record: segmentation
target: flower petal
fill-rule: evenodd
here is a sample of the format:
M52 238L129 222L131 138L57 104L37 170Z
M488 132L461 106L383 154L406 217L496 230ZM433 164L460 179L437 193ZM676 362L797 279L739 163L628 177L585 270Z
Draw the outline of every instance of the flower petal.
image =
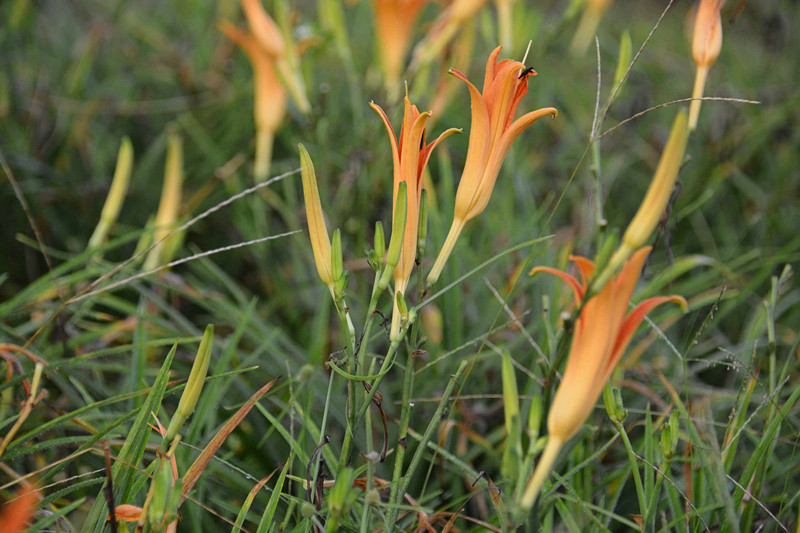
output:
M612 291L616 296L613 306L609 311L615 318L615 332L619 328L626 314L629 302L641 273L642 267L647 256L651 250L651 246L645 246L636 251L624 265L616 278L608 282L603 289Z
M583 288L576 278L562 271L548 267L534 267L529 273L530 277L542 272L549 273L560 278L569 284L573 291L576 306L579 306L583 297L585 292Z
M524 115L515 121L502 136L499 142L494 145L478 185L479 196L474 199L468 210L469 218L473 218L484 210L490 198L501 166L514 140L529 126L542 117L548 115L557 116L558 112L555 108L543 108Z
M676 303L686 310L687 306L687 302L683 297L676 295L660 297L651 298L640 303L628 314L621 326L617 335L607 371L609 376L620 359L631 340L636 330L647 314L657 306L667 302L672 302Z
M383 121L389 136L392 150L394 174L395 191L400 180L401 181L399 173L400 165L400 153L397 139L387 116L381 107L373 102L370 102L370 106L377 112Z
M470 92L472 114L467 155L457 191L455 213L466 214L477 196L481 177L488 158L490 145L489 114L482 95L472 83L461 73L454 69L449 69L451 74L466 84Z
M497 67L497 60L501 51L502 51L502 46L497 46L491 53L487 61L483 90L484 94L486 92L489 86L494 79L496 75Z
M589 280L594 276L595 266L594 262L582 256L570 255L569 258L577 267L581 275L581 281L585 291L585 289Z
M438 136L433 142L424 147L420 155L419 166L419 175L421 176L426 166L433 151L439 143L449 136L455 133L460 133L463 131L459 128L449 128Z

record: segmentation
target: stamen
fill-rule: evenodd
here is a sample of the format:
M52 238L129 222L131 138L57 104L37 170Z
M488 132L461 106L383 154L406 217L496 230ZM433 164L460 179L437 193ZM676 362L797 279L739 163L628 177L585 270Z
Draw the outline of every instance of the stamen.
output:
M521 62L524 64L525 63L530 50L532 44L532 40L529 40L529 42L524 56Z

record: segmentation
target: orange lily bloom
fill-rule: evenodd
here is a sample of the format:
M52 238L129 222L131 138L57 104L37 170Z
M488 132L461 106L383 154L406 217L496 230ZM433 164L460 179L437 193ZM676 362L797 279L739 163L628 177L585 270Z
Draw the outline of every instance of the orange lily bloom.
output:
M515 114L522 97L527 93L529 76L537 74L521 62L507 59L497 62L502 47L497 47L491 54L487 63L482 94L462 73L451 68L450 73L466 84L470 91L472 115L468 152L456 196L454 219L445 243L427 279L429 286L436 282L466 222L478 216L486 207L490 198L502 163L515 139L528 127L542 117L548 115L557 116L557 110L551 107L539 109L528 113L514 121Z
M305 83L300 72L299 59L299 47L292 43L290 37L283 34L275 22L265 10L262 4L262 0L241 0L241 4L245 13L252 36L261 48L275 60L276 69L292 98L301 112L307 114L310 110L310 104L306 95Z
M277 75L276 71L275 58L261 45L255 34L246 33L227 22L222 21L218 28L232 41L239 45L248 54L254 73L254 116L256 131L256 153L254 165L254 174L257 181L263 181L268 177L275 133L285 117L287 97L286 92ZM257 27L251 21L251 28ZM272 20L264 14L267 20Z
M675 302L685 309L687 305L685 299L679 296L656 297L645 300L628 312L628 304L640 274L643 263L651 248L647 246L637 250L625 264L618 275L585 303L576 322L570 351L565 370L548 415L548 442L521 500L521 506L527 510L531 507L561 447L576 434L590 414L611 374L621 359L637 328L648 313L662 303ZM580 281L572 276L561 271L546 267L536 267L531 271L531 275L543 272L554 274L568 283L573 291L576 307L582 302L591 279L594 275L595 265L591 260L576 256L570 256L580 272Z
M701 0L695 20L693 35L692 52L697 69L692 98L702 98L705 84L709 70L720 54L722 42L722 28L720 11L724 0ZM690 108L689 124L690 132L696 128L700 108L702 100L692 100Z
M370 106L379 114L385 125L391 144L394 170L393 199L396 206L398 189L401 182L407 182L407 204L406 221L402 248L399 262L394 271L395 291L404 294L414 265L416 254L420 205L422 190L422 176L433 150L444 138L461 130L454 128L448 129L427 145L425 138L425 126L431 112L420 113L415 105L411 105L407 95L404 99L404 114L399 139L395 135L394 131L388 118L380 106L371 101ZM396 301L392 324L392 338L396 335L400 327L399 316Z
M375 19L375 28L380 47L380 51L385 79L385 85L389 91L395 90L402 74L405 69L405 62L415 24L422 9L430 0L374 0Z

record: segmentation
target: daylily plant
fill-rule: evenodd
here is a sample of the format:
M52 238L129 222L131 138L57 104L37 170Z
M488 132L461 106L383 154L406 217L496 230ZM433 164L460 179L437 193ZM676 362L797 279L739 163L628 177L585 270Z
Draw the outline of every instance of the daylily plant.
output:
M612 372L621 359L637 328L649 312L662 303L675 302L685 309L688 303L680 295L650 298L640 303L628 312L629 302L640 274L643 263L651 248L647 246L637 250L625 264L619 274L584 304L576 321L569 355L563 377L550 408L547 422L549 435L546 447L520 501L523 510L531 507L562 446L577 433L590 414ZM548 267L536 267L531 271L531 275L543 272L554 274L568 283L572 290L576 306L581 306L596 266L591 260L577 256L570 256L580 272L580 280L564 272Z
M490 198L501 166L513 142L525 129L544 116L548 115L557 116L557 110L551 107L539 109L528 113L516 120L514 118L518 105L528 89L528 78L537 73L519 61L507 59L497 62L502 47L497 47L491 54L487 63L482 94L460 71L449 69L451 74L466 84L470 92L472 114L470 136L466 160L456 196L454 219L447 238L427 279L428 286L436 282L465 224L480 214L486 207Z
M404 99L404 114L399 139L395 135L394 131L388 118L380 106L371 101L370 106L379 114L385 125L391 145L394 171L393 204L396 208L399 184L403 182L407 182L407 210L402 249L399 262L394 271L395 291L404 294L406 290L416 257L420 203L422 195L422 176L433 149L446 137L461 130L454 128L448 129L437 137L433 142L427 145L425 137L425 126L431 112L420 113L415 105L411 105L407 95ZM391 333L391 337L395 338L400 328L400 320L396 299L395 302Z

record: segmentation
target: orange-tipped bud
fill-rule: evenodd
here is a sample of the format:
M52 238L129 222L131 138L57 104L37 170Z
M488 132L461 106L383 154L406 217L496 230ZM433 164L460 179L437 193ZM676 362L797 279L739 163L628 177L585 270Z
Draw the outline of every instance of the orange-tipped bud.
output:
M691 102L689 120L689 130L693 131L696 127L702 100L698 100L704 95L704 88L709 70L720 54L722 43L722 27L720 11L724 0L701 0L695 18L692 47L692 54L697 68L692 97L696 99Z

